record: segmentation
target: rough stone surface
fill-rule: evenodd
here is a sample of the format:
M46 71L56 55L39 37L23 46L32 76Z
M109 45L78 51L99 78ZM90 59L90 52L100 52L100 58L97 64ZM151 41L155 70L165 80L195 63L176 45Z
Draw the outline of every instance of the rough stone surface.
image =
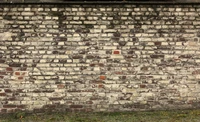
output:
M19 110L39 112L48 110L55 111L129 111L146 110L169 109L200 108L200 61L199 57L200 53L200 26L199 5L112 5L18 5L13 5L0 5L0 110L1 113L12 112Z

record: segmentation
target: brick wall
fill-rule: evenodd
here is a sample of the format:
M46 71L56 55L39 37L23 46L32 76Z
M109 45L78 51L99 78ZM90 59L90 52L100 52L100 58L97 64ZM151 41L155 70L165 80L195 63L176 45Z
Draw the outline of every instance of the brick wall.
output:
M143 110L200 108L200 57L200 39L200 6L198 5L102 5L16 5L0 5L0 109L1 113L12 112L19 110L33 111L38 112L47 110L58 111L126 111Z

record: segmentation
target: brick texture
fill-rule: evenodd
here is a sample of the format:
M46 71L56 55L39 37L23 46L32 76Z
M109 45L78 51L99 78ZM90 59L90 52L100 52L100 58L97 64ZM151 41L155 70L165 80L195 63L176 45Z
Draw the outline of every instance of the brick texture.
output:
M0 5L0 108L0 113L13 112L17 110L30 111L43 111L47 110L58 111L129 111L145 110L172 109L200 108L199 101L200 103L200 61L199 57L200 53L200 18L199 13L200 9L200 5L136 5L132 4L112 5L41 5L37 4L29 5L6 5Z

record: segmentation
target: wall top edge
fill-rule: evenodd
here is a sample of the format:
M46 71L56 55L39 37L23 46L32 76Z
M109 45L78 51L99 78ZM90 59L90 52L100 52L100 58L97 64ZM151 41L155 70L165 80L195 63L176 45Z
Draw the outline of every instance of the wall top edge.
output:
M161 4L168 4L166 5L173 4L171 5L176 4L176 5L181 4L185 5L192 4L200 4L200 2L188 2L180 1L182 2L172 1L147 1L143 2L145 1L76 1L72 2L74 1L70 1L66 2L68 1L63 2L59 1L55 2L56 1L40 2L17 2L13 1L9 2L0 1L1 6L2 5L9 4L9 5L12 4L66 4L64 5L73 4L81 4L98 5L105 4L109 5L118 4L122 5L123 4L154 4L152 5Z

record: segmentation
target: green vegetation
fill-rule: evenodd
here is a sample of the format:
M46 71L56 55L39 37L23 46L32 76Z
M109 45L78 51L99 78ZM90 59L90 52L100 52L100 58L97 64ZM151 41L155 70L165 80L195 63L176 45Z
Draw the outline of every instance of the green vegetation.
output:
M40 114L42 113L28 114L23 112L19 112L14 114L1 115L0 118L0 122L199 122L200 120L200 110L174 110L172 111L158 111L138 112L114 112L108 113L110 112L92 113L88 113L82 112L84 113L46 113Z

